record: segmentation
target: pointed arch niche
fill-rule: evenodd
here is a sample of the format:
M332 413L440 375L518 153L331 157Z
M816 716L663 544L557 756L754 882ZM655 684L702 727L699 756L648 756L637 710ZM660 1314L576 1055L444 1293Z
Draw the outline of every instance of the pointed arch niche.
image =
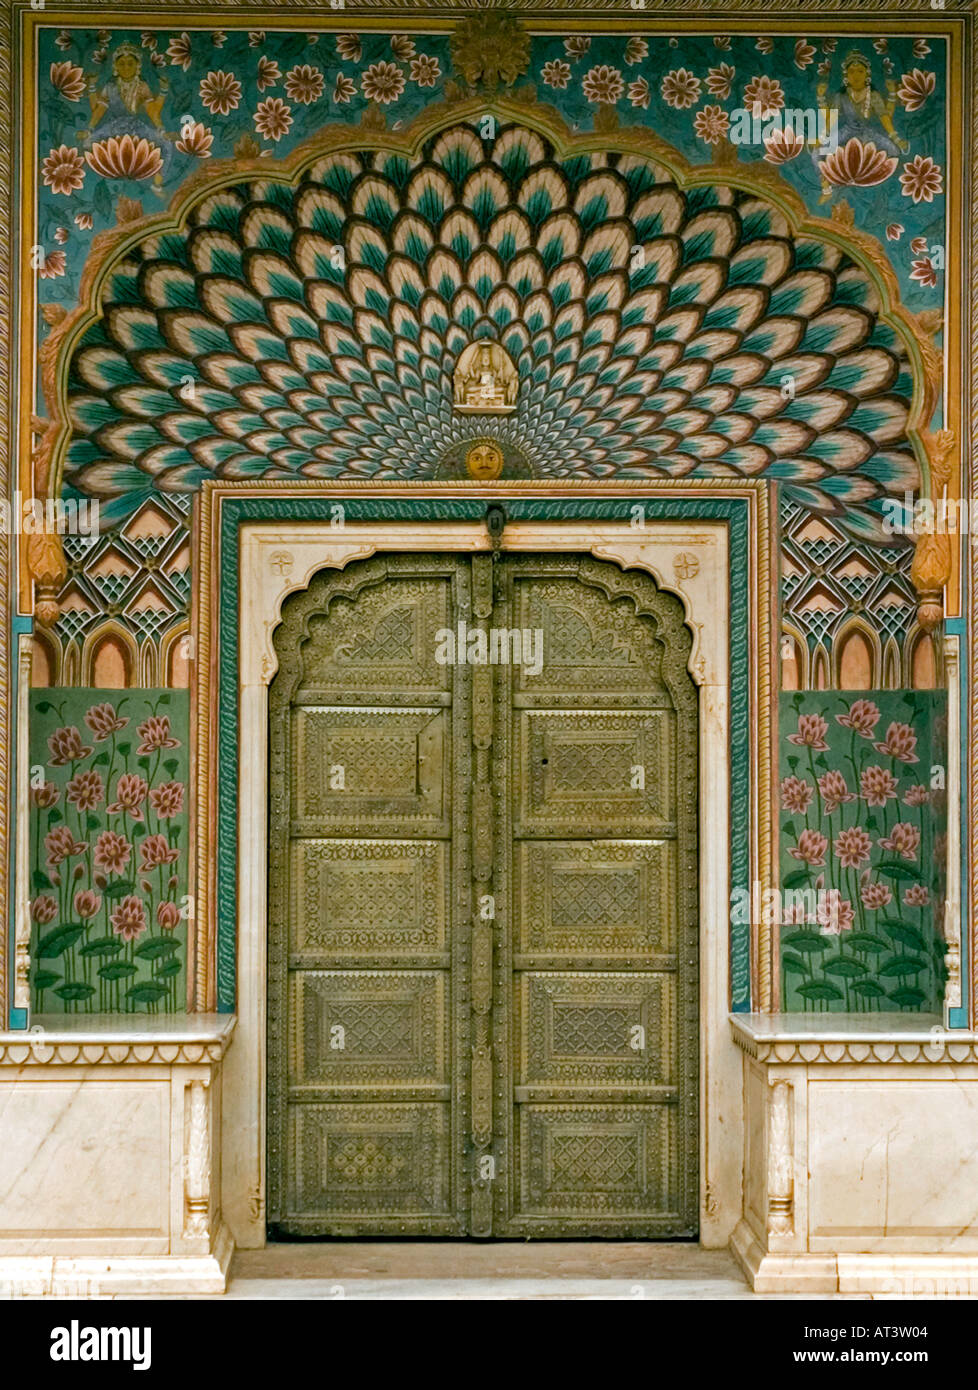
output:
M81 685L106 689L122 689L137 685L138 651L131 633L120 623L110 620L99 625L83 644L81 658Z

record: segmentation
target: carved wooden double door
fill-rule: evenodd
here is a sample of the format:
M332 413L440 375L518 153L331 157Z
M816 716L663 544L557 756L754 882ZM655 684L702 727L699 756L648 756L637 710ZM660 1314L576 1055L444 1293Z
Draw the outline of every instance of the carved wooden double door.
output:
M649 575L581 555L381 555L321 574L287 603L276 639L280 665L270 693L269 1222L277 1234L545 1237L694 1235L698 1202L696 882L697 700L686 667L691 642L678 599L659 590Z

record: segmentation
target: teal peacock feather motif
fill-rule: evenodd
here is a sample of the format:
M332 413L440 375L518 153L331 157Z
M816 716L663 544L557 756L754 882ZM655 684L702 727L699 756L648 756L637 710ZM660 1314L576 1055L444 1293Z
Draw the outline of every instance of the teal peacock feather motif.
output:
M853 536L893 542L881 529L882 498L918 487L918 467L905 433L913 384L904 344L881 318L879 297L867 273L835 246L792 235L780 211L755 196L721 185L680 190L666 170L644 156L594 153L561 160L541 136L513 125L484 141L471 126L457 126L431 140L416 160L384 152L335 153L317 159L294 186L254 174L201 198L180 232L156 233L128 251L105 278L100 317L80 338L69 365L68 398L73 431L64 462L67 487L103 499L103 517L125 516L156 490L187 492L208 479L431 478L446 454L476 435L496 437L540 476L558 479L736 477L777 479L798 505L838 515ZM518 408L509 416L460 415L453 407L452 372L464 347L482 337L502 343L519 371Z

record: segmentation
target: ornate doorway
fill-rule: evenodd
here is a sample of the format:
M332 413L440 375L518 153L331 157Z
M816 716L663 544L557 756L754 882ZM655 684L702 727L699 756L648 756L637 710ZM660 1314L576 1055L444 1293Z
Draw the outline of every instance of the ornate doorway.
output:
M272 1231L285 1235L674 1236L695 1234L697 1221L697 695L687 670L691 641L680 602L644 574L580 554L382 555L320 574L286 603L275 643L280 667L270 689L268 1218Z

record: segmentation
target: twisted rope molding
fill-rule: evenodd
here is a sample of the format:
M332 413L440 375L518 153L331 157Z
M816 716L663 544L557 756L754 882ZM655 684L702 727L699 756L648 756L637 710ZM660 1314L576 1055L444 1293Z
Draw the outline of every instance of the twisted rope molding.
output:
M0 256L0 376L4 384L0 394L0 497L9 496L14 413L13 404L15 387L11 351L12 277L13 259L8 255ZM11 133L14 129L12 87L12 70L14 15L5 7L6 12L0 23L0 127L7 132L0 140L0 234L5 248L12 246L14 230L10 201L14 152ZM8 615L12 611L11 548L8 536L0 533L0 604L5 617L0 643L0 786L9 806L11 801L9 744L12 736L10 709L10 656L13 639ZM6 1025L10 1003L9 984L10 911L8 873L12 816L0 813L0 1025Z
M867 12L907 17L907 0L795 0L790 7L773 11L769 0L737 0L727 8L717 0L661 0L636 9L631 0L607 0L588 9L585 18L581 0L539 0L517 8L524 23L556 13L593 32L594 22L604 17L626 16L630 27L647 26L672 14L697 14L728 28L740 13L748 17L762 11L768 19L792 20L804 15L860 14L864 18ZM254 18L275 18L281 23L282 11L309 11L322 28L355 28L348 8L323 14L323 0L290 0L275 6L251 4L248 0L183 0L179 8L189 12L242 11ZM433 21L443 21L501 7L485 0L458 0L453 4L439 4L424 0L400 0L393 5L387 0L356 0L355 12L383 11L384 22L400 13L410 16L420 12ZM117 6L115 12L120 20L130 11L142 16L155 11L173 13L173 0L143 0L139 5ZM931 20L972 11L975 0L946 0L944 11L923 14ZM92 5L84 0L66 0L58 6L58 13L91 14ZM28 8L28 0L15 0L19 8Z

